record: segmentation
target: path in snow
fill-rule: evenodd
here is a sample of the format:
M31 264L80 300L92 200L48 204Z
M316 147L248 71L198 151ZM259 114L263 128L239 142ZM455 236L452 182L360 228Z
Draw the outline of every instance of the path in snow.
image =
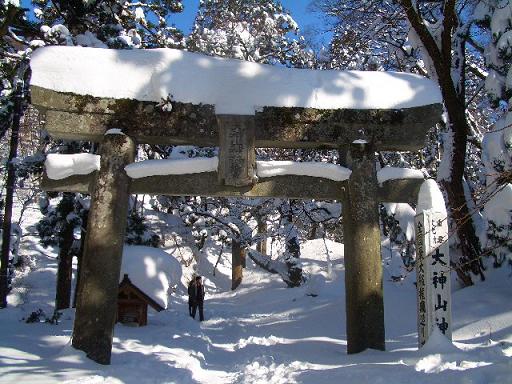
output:
M328 241L333 272L328 273L324 244L320 239L306 243L302 248L305 270L317 276L316 285L317 297L307 296L308 287L289 289L276 277L260 271L249 262L244 282L235 292L221 289L224 280L228 281L229 259L223 256L215 277L211 276L211 268L218 254L216 249L207 254L208 262L201 266L205 275L208 292L205 308L206 321L201 323L188 317L183 285L171 301L170 310L151 314L148 326L141 329L116 324L112 365L102 366L94 364L69 345L74 310L65 310L60 325L26 324L19 319L39 307L51 311L56 264L54 255L31 243L32 252L42 252L36 270L21 280L17 289L20 293L24 284L25 293L16 299L26 303L0 312L0 319L3 329L0 345L0 383L52 383L56 382L79 383L322 383L342 382L399 384L414 381L421 383L512 383L512 303L509 299L510 285L509 269L490 271L488 282L454 292L454 335L458 349L436 338L424 351L417 351L414 278L410 275L400 283L385 282L387 352L370 351L350 356L346 355L342 246Z

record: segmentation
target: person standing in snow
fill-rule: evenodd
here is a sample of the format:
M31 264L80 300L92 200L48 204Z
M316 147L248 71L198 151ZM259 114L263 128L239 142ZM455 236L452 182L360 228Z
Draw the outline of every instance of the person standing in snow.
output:
M201 276L196 276L195 280L195 284L192 284L192 288L191 290L193 301L191 316L195 319L196 310L199 308L199 320L202 321L204 320L203 306L204 300L204 286L202 285L202 281Z

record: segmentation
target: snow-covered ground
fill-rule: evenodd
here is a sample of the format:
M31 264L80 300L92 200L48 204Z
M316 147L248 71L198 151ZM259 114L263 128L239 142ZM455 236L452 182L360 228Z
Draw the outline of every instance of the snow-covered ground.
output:
M206 280L205 322L189 318L184 285L192 272L191 267L183 268L181 279L169 301L169 308L159 313L150 312L148 326L139 328L116 324L112 362L109 366L96 365L70 346L74 310L64 310L58 326L47 323L26 323L23 319L39 309L51 316L55 289L56 250L42 248L32 236L23 237L22 252L28 261L24 272L20 272L9 300L10 308L0 310L0 383L209 383L383 383L387 384L414 383L512 383L512 301L510 297L512 280L510 267L487 271L487 281L453 293L453 345L445 341L441 335L435 333L423 350L417 350L415 276L409 273L401 282L393 282L391 276L396 264L385 258L386 352L368 351L354 355L346 355L343 245L319 240L309 241L302 245L303 268L311 275L310 283L300 288L290 289L277 277L260 270L249 260L242 285L235 291L230 291L230 254L224 253L214 277L212 273L220 249L209 247L199 268ZM164 250L180 259L190 259L187 248L169 246Z

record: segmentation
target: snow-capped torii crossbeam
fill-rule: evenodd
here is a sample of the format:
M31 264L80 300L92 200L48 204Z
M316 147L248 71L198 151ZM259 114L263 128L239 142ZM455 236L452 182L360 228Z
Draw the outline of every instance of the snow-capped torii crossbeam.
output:
M54 138L101 141L101 167L93 179L88 176L74 176L61 180L46 180L42 188L65 191L90 191L92 198L82 271L84 279L80 289L73 335L73 346L84 351L95 361L106 364L110 362L116 295L123 238L123 228L129 193L149 193L195 195L272 196L310 198L336 198L343 200L346 252L347 339L349 353L357 353L367 348L384 349L385 342L378 201L414 201L420 183L401 180L391 181L393 188L379 188L376 176L374 152L378 150L414 150L422 148L426 132L441 118L441 99L437 86L428 80L412 74L378 72L297 70L213 57L167 49L122 51L73 47L48 47L36 51L32 60L32 103L45 113L46 129ZM326 180L308 186L312 178L301 176L282 176L260 179L255 178L255 147L306 148L337 148L352 172L348 181L337 182ZM218 145L220 150L218 171L205 174L173 176L153 176L130 181L123 168L134 160L135 143ZM397 188L404 184L411 195L403 196ZM194 182L180 183L188 178Z

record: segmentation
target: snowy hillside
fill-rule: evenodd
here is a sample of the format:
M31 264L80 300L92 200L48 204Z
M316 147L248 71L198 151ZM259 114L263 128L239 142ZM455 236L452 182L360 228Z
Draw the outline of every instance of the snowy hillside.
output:
M417 351L415 276L410 274L400 282L391 282L391 260L385 260L386 352L370 351L350 356L346 353L343 245L319 240L309 241L302 245L304 268L310 275L309 285L291 290L277 277L262 271L249 260L242 285L235 291L230 291L230 254L224 254L213 277L212 272L220 250L210 246L199 268L206 280L205 321L201 323L188 317L184 286L192 272L191 267L182 269L181 282L176 282L176 291L170 296L168 310L150 313L148 326L140 328L116 324L112 362L110 366L96 365L70 346L74 310L65 310L57 326L47 323L28 323L24 321L31 313L40 309L48 315L52 314L56 267L56 253L39 246L35 238L25 237L22 252L33 261L15 280L15 287L9 298L10 308L0 311L2 328L0 346L0 383L261 383L332 383L336 382L367 383L512 383L512 302L509 298L512 279L509 267L488 272L488 281L453 293L454 346L435 334L423 350ZM178 255L178 249L171 247L164 249L171 255ZM182 258L192 257L184 254L188 249L180 248Z

